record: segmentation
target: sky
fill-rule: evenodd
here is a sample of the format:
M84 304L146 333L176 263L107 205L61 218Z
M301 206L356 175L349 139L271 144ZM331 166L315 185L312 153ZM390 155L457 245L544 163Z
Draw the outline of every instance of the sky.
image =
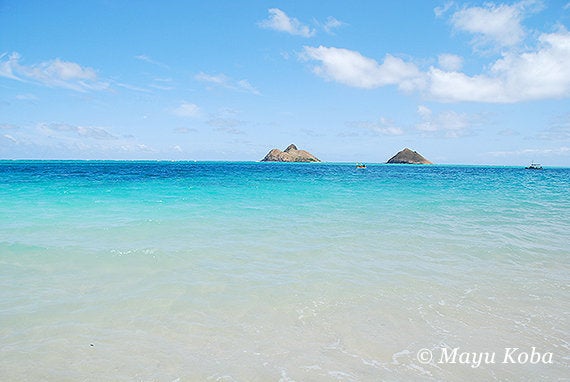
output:
M474 1L382 1L370 0L284 1L252 0L235 1L19 0L0 0L0 159L259 160L272 148L284 149L292 143L325 161L382 163L406 146L438 164L461 164L526 165L533 161L549 166L570 166L570 0Z

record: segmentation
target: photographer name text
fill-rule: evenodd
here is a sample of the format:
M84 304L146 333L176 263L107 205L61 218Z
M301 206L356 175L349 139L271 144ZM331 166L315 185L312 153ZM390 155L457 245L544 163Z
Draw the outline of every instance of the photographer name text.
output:
M553 364L553 352L542 352L533 347L529 349L521 349L517 347L508 347L499 352L473 352L463 351L460 347L452 348L443 347L434 349L422 349L416 353L416 357L421 364L428 364L433 362L437 364L456 364L467 365L473 368L477 368L482 365L495 364L517 364L521 365L528 364Z

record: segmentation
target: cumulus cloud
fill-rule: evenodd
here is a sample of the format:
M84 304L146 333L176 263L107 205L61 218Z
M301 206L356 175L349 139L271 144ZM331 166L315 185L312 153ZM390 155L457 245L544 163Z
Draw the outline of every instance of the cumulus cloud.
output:
M31 82L53 87L65 88L83 92L93 90L102 90L109 87L108 83L99 79L95 70L89 67L84 67L74 62L64 61L59 58L31 65L25 65L21 64L21 56L15 52L9 55L5 53L0 56L0 77L3 77L24 82Z
M462 68L463 62L463 58L459 56L452 54L440 54L438 57L438 63L440 68L447 71L458 71Z
M531 100L566 97L570 95L570 33L562 27L558 32L540 35L538 47L534 50L522 53L510 52L504 53L501 58L494 62L487 73L471 76L462 73L445 71L431 67L428 73L428 84L427 93L432 97L439 100L452 102L463 101L506 103Z
M518 9L514 6L502 5L498 6L488 3L481 7L475 7L465 8L453 14L451 20L452 24L455 29L472 33L476 35L473 42L476 45L496 43L500 46L510 46L519 43L525 34L520 24L521 19L521 15Z
M536 46L524 52L506 51L482 73L469 75L459 71L462 61L460 57L452 55L439 55L439 67L431 67L422 72L415 64L387 54L382 63L351 50L332 47L305 47L300 57L304 60L318 62L313 68L314 73L330 81L334 81L353 87L372 89L392 84L405 91L418 91L429 99L445 102L465 102L510 103L533 100L570 97L570 34L563 26L557 32L539 34Z
M274 30L308 38L314 36L316 33L315 29L311 29L306 25L302 24L298 19L290 17L283 11L277 8L272 8L268 10L269 15L268 18L258 23L261 28Z
M541 6L540 1L528 0L524 0L511 5L488 3L483 4L483 6L465 7L453 14L451 18L451 24L456 30L470 33L474 35L472 42L473 46L477 49L493 47L510 47L519 44L525 36L525 31L521 24L522 21L527 14L537 11Z
M172 110L173 114L180 117L190 117L192 118L200 116L201 112L200 108L198 105L184 101L179 106Z
M261 94L258 90L245 79L239 80L235 80L223 74L212 75L201 72L194 76L196 80L210 84L210 85L222 87L228 89L249 93L257 95Z
M404 61L391 55L386 55L383 62L379 63L373 59L366 57L355 51L340 48L319 46L320 47L311 47L305 46L300 58L307 61L316 61L320 63L313 67L314 73L328 80L339 82L349 86L369 89L389 85L396 85L405 90L411 89L418 85L414 83L420 78L420 73L416 65Z
M441 101L448 102L473 101L476 102L508 102L504 89L504 84L497 78L490 77L486 75L481 75L469 76L463 73L445 71L435 68L431 68L427 74L428 82L428 87L425 92L428 97Z

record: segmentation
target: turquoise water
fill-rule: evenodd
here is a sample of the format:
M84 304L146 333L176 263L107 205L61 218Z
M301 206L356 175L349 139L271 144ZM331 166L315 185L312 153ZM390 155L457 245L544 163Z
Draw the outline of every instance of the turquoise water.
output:
M570 168L547 168L540 172L508 167L370 165L362 171L349 164L314 164L187 162L49 162L2 161L0 165L0 381L340 381L421 380L555 380L569 376L570 359L570 258ZM469 352L497 352L496 362L473 367L464 363L437 362L444 347ZM501 363L506 347L552 354L552 363ZM420 350L429 349L434 356L430 363L418 359Z

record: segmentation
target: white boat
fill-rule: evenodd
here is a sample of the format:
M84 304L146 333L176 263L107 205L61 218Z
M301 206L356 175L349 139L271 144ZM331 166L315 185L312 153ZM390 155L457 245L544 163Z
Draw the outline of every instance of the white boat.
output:
M537 170L542 170L543 168L540 164L532 162L526 169Z

